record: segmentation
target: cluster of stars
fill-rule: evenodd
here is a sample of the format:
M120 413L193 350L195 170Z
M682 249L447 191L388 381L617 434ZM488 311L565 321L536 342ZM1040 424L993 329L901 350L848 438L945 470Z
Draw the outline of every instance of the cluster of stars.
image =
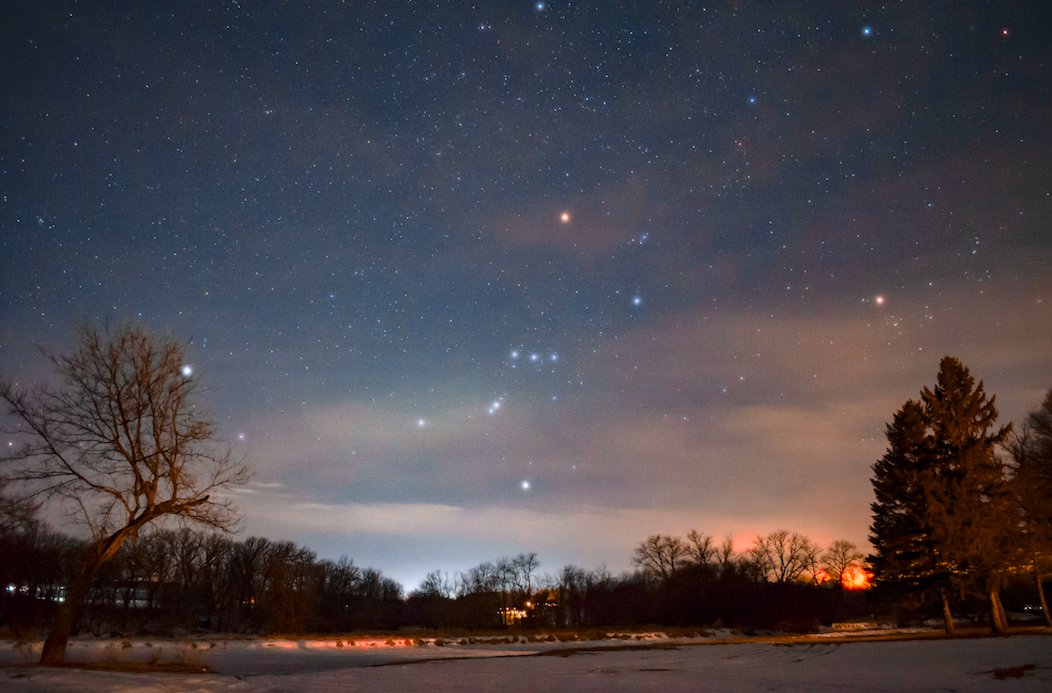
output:
M520 363L525 362L534 365L541 365L547 362L553 364L559 361L559 357L558 353L554 352L543 353L539 351L530 351L526 352L520 349L513 349L509 355L512 368L517 368Z

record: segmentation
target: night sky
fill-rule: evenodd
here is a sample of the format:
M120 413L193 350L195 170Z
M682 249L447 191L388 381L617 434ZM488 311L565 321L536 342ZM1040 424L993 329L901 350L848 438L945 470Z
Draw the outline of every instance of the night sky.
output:
M301 3L5 2L0 12L0 366L5 379L32 383L49 373L34 345L67 349L77 323L134 320L190 343L190 364L228 440L253 463L255 480L236 492L248 535L295 541L333 559L345 554L414 588L429 570L460 571L504 555L537 550L543 573L565 565L629 570L633 547L650 533L734 535L739 549L776 528L800 531L823 545L844 537L869 550L870 467L885 451L884 427L896 409L934 380L943 355L957 356L996 397L1001 423L1022 418L1052 385L1052 16L1048 3L994 2L677 3L391 2Z

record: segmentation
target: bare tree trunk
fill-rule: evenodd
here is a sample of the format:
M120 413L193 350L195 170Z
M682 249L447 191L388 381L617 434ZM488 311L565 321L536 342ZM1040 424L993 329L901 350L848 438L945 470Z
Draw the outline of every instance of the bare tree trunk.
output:
M999 595L997 590L990 590L989 595L991 614L991 628L993 633L1002 634L1007 630L1007 623Z
M81 557L77 575L68 589L66 596L53 621L42 650L40 665L58 665L63 663L68 642L92 582L102 565L113 557L124 540L142 524L141 518L136 521L91 545Z
M1052 615L1049 611L1042 583L1042 578L1041 574L1037 569L1035 571L1036 584L1043 615L1045 620L1046 626L1052 628Z
M59 665L64 663L66 648L91 583L100 565L90 553L82 559L82 564L75 578L68 588L64 599L54 617L43 647L40 661L41 665Z
M948 599L944 588L940 592L942 604L944 622L945 634L951 637L955 635L955 629L952 615L950 611Z

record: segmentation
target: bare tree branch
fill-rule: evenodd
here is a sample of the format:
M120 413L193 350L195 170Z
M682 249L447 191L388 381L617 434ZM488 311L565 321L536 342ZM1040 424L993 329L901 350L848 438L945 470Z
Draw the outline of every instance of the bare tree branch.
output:
M42 663L59 663L64 657L65 643L88 584L99 567L113 556L122 543L144 526L168 515L223 530L236 529L239 519L237 508L219 492L225 487L245 483L250 475L246 466L217 444L216 426L210 412L195 402L195 381L183 374L185 347L168 337L156 340L144 328L130 324L102 333L88 325L80 326L71 354L51 358L61 382L59 386L39 385L21 389L8 382L0 383L0 399L8 406L3 431L16 436L21 444L2 459L6 479L17 482L30 497L60 504L68 515L87 528L93 538L76 582L71 585L44 649Z

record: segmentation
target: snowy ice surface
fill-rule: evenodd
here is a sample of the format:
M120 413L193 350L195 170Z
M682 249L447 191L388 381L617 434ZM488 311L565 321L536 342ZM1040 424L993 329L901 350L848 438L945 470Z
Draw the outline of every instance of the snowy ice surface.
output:
M180 691L255 693L433 691L575 691L716 691L739 692L768 691L1052 691L1052 635L1021 635L1005 638L941 639L852 642L829 640L795 643L694 641L656 642L648 649L631 649L618 642L563 644L532 643L389 647L383 641L347 643L330 640L262 640L201 642L147 641L75 641L68 659L81 662L153 659L205 664L218 673L131 673L65 668L42 668L24 664L39 651L39 643L29 648L2 642L0 688L4 692L165 693Z

